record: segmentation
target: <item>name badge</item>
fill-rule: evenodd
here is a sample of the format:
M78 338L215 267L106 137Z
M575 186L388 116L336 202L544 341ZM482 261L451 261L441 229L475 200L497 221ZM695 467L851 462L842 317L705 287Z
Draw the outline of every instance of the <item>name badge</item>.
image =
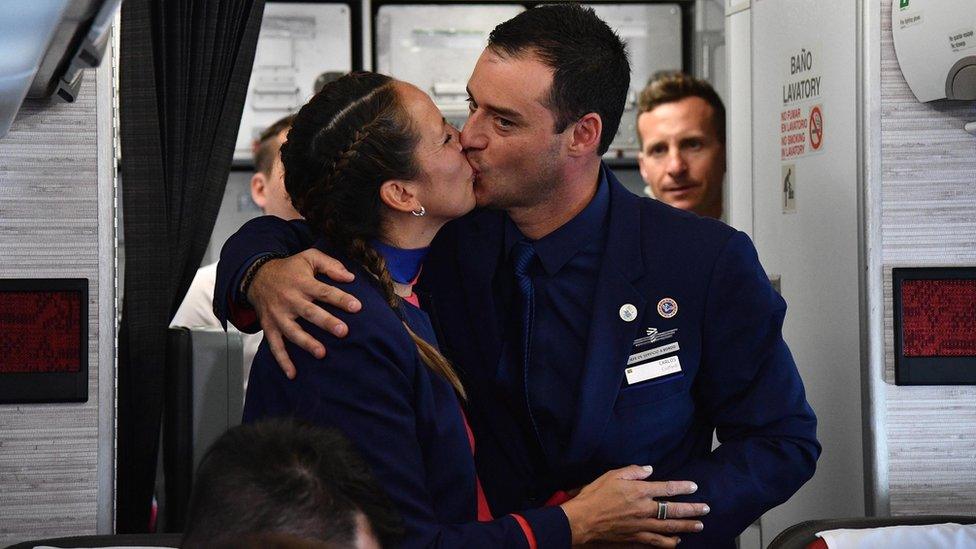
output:
M675 342L670 344L658 347L630 355L627 362L627 366L629 366L649 360L653 358L674 352L679 351L679 342Z
M678 356L672 356L666 358L642 364L636 366L628 367L625 372L628 385L631 385L656 378L681 372L680 362Z

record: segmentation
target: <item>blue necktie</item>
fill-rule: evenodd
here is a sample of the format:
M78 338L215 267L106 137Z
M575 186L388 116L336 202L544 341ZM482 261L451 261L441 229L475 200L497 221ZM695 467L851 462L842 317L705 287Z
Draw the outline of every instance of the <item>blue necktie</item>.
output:
M531 243L525 240L520 240L514 246L512 252L515 279L518 288L522 325L522 361L523 371L527 370L530 352L532 323L534 318L534 291L531 279L527 272L536 255Z
M532 243L525 240L519 240L512 249L512 255L515 279L518 289L522 325L521 358L523 388L527 414L538 441L542 440L534 417L529 399L529 370L532 341L531 337L534 319L534 290L531 278L527 272L536 256Z

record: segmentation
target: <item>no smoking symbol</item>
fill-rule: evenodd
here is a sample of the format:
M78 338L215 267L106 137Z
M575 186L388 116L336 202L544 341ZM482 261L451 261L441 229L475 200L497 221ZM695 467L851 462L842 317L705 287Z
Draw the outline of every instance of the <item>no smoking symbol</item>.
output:
M819 106L814 106L811 110L808 127L809 127L810 144L813 150L819 150L823 142L823 117L821 109Z

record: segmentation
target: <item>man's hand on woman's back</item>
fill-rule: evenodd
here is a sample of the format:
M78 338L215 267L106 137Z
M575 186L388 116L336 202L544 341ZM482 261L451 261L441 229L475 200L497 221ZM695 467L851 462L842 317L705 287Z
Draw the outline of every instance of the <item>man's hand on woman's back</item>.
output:
M318 301L351 312L358 312L362 306L356 298L332 286L319 281L315 278L316 274L323 274L338 282L348 282L353 280L353 275L337 260L313 248L286 258L270 260L260 266L247 290L247 301L253 306L272 353L281 368L291 380L296 376L296 370L286 351L283 339L287 339L318 358L325 357L326 349L322 343L303 330L296 320L300 317L339 337L345 336L348 331L347 325L314 302Z

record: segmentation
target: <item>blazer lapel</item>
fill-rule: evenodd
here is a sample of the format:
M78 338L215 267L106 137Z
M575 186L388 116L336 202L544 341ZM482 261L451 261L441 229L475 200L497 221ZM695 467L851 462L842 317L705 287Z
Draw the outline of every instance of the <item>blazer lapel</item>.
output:
M481 366L478 371L469 373L478 377L483 382L493 380L497 369L502 345L501 335L498 330L497 311L492 284L494 274L500 257L503 238L499 216L487 214L475 220L469 230L462 231L458 239L458 244L460 285L467 308L463 315L450 315L455 318L471 323L471 332L474 336L476 343L464 353L474 362L478 362ZM470 353L479 353L477 358Z
M598 277L578 400L577 411L566 460L568 464L577 464L586 460L597 448L610 415L624 376L624 366L640 329L647 305L646 300L633 284L643 276L645 270L641 250L640 199L625 189L608 169L607 174L611 192L609 225L606 249ZM636 308L637 316L628 320L623 319L621 308L629 304Z

